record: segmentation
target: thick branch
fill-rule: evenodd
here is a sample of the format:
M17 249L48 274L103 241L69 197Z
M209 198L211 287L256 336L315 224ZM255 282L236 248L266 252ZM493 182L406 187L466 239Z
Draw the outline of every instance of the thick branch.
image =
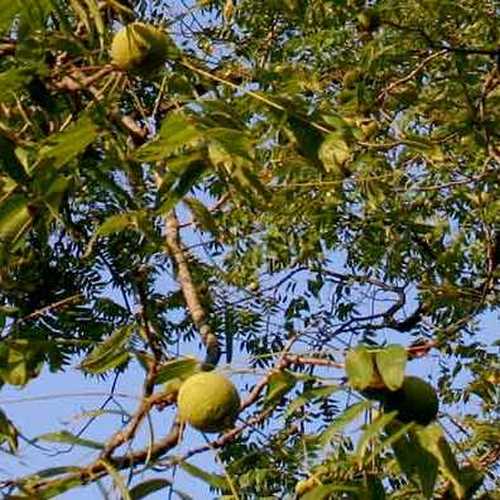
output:
M176 265L177 271L177 280L180 286L189 311L193 321L200 334L203 343L207 350L205 361L206 366L216 366L221 355L218 340L207 321L207 314L200 300L198 291L193 280L189 266L187 255L187 251L183 248L179 233L179 223L175 212L172 210L166 218L166 245Z

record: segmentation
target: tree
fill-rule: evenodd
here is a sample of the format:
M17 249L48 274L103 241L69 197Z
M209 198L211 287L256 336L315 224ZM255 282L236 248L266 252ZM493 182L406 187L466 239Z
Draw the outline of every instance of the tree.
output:
M5 479L1 485L5 498L47 498L108 476L124 498L143 498L147 493L172 486L164 472L179 466L205 481L225 498L491 498L500 450L495 415L499 375L492 333L479 330L481 318L499 306L500 218L499 160L500 98L498 7L490 0L330 0L200 0L195 4L115 0L11 0L0 8L0 217L1 383L24 387L46 367L57 373L80 359L81 374L111 380L139 362L144 370L142 397L133 415L108 438L87 466L51 469L34 476ZM239 419L230 428L174 460L165 459L189 431L174 415L178 386L193 373L233 362L244 365L248 375L238 378L241 400ZM418 358L433 366L433 384L441 399L438 420L427 425L401 421L370 393L373 374L379 377L375 391L398 390L406 370ZM163 28L169 35L164 64L156 71L122 70L112 63L108 49L119 26L139 20ZM171 430L155 429L153 443L126 449L150 414L163 409ZM18 430L5 408L0 415L0 439L5 452L16 453ZM188 459L216 448L226 474L197 469ZM206 352L197 360L186 356L185 345L195 339ZM60 432L51 439L86 446L85 437ZM146 483L134 478L144 466L152 472Z

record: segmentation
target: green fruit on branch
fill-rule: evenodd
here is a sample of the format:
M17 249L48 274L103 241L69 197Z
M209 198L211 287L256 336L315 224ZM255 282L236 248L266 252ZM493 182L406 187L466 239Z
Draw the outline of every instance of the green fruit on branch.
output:
M110 52L113 64L119 68L127 71L150 72L156 70L162 66L165 61L172 43L167 34L152 25L138 22L135 22L128 25L115 34L112 43Z
M188 423L194 428L203 432L213 433L220 432L233 426L240 408L240 399L236 387L226 377L214 372L201 372L190 377L183 383L179 391L177 402L180 420Z
M439 402L437 395L433 387L425 381L420 378L413 376L407 376L404 380L401 388L395 391L386 392L384 395L383 407L386 412L397 411L398 413L396 418L403 423L415 422L422 425L427 425L436 418L438 412Z

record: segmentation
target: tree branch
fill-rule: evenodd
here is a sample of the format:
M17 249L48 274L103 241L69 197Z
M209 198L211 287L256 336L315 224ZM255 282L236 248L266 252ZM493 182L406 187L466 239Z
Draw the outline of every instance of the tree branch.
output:
M220 358L221 353L219 343L217 337L211 328L207 320L207 315L199 297L199 293L193 280L188 261L187 252L184 248L180 239L179 228L179 223L175 211L172 210L166 218L166 245L176 265L177 271L177 280L180 286L193 322L200 333L201 339L207 350L206 357L204 363L206 368L216 366Z

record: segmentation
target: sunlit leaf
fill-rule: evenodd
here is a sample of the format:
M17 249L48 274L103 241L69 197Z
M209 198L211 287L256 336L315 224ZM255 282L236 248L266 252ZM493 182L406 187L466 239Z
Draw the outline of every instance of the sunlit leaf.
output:
M422 447L414 432L406 431L406 426L394 420L385 428L390 438L399 437L392 440L392 447L399 465L402 471L410 481L420 488L425 498L430 499L432 498L438 474L438 462L436 458Z
M325 398L329 396L333 393L337 391L342 389L342 387L337 385L329 385L325 386L317 387L306 390L302 395L290 402L287 408L285 415L290 416L309 402L319 399Z
M20 194L14 194L5 199L0 202L0 244L5 244L14 245L30 227L33 221L34 211L30 207L29 202L25 196Z
M122 500L132 500L129 490L123 478L118 470L109 462L105 460L101 460L100 463L104 466L111 477L116 488L120 493Z
M40 436L36 439L49 442L62 443L85 447L99 450L104 448L103 444L90 440L82 438L71 433L67 431L61 431L59 432L47 433Z
M134 331L133 327L127 325L123 327L116 329L115 332L94 348L85 358L80 364L80 368L85 371L90 373L97 374L110 370L119 366L126 362L129 358L130 354L126 349L130 338Z
M364 431L360 438L359 438L355 452L356 459L361 463L363 459L371 440L378 436L384 429L386 425L390 423L396 416L398 412L391 412L389 413L381 414L372 422L364 427Z
M265 399L266 404L276 403L280 401L282 397L286 395L295 385L297 381L296 377L290 372L286 370L282 370L276 371L269 377Z
M237 130L222 128L213 128L206 131L205 136L210 139L216 141L229 155L242 157L250 161L252 160L250 152L252 151L253 147L251 139L243 132Z
M131 489L129 493L132 500L139 500L148 496L151 494L166 488L172 488L172 482L168 480L164 479L149 479L138 484ZM173 489L176 495L183 500L189 500L192 498L190 496L175 489Z
M38 494L43 496L44 499L57 498L62 494L70 490L78 487L82 485L80 477L73 475L71 477L58 479L51 481L47 487L39 489ZM29 492L29 485L27 485L27 489ZM34 495L32 498L36 498ZM27 498L25 497L19 497L22 498Z
M392 391L399 389L402 386L404 378L407 359L407 354L406 350L403 346L394 344L395 345L389 345L376 352L375 356L375 360L378 371L386 387Z
M375 375L375 369L373 359L373 355L365 346L359 346L348 352L345 359L345 367L349 382L352 387L358 390L362 390L369 386Z
M198 371L199 371L200 363L196 358L179 358L162 364L158 371L155 383L160 384L170 381L169 380L178 378L184 380Z
M17 429L2 410L0 410L0 444L7 443L8 448L11 454L17 453L18 445L18 435L19 433Z
M143 161L154 161L164 159L181 152L183 148L197 144L203 139L203 135L193 124L192 120L182 113L171 113L162 123L158 136L150 142L139 148L135 154L135 159Z
M351 150L344 138L344 134L335 132L328 135L324 140L319 148L318 155L326 171L337 174L340 176L345 176L348 172L346 165L352 154Z
M2 1L0 12L0 33L4 32L4 31L8 30L15 17L19 12L21 8L17 0L11 1Z
M207 472L199 467L185 461L182 461L179 465L185 472L198 479L206 483L212 487L223 490L227 490L229 486L226 478L218 474L211 473Z
M30 80L30 70L23 68L12 68L8 70L0 73L0 101L7 103L15 100L16 93L20 91Z
M460 471L452 449L444 437L441 427L437 424L431 424L427 426L416 430L415 432L418 439L423 448L437 459L440 469L443 473L453 485L454 492L457 498L462 499L465 497L465 489L461 482Z
M368 409L371 405L369 401L362 401L349 407L333 419L331 423L319 435L320 442L323 446L329 443L337 433L341 432L346 426L352 422L363 412Z
M360 493L361 488L345 484L323 484L315 487L304 495L300 497L303 500L326 500L330 498L332 493L338 492L355 493L353 494Z
M40 158L51 160L51 166L58 168L62 167L84 151L88 145L92 143L99 135L99 129L89 116L83 115L73 124L68 127L68 129L49 137L45 145L40 149Z

